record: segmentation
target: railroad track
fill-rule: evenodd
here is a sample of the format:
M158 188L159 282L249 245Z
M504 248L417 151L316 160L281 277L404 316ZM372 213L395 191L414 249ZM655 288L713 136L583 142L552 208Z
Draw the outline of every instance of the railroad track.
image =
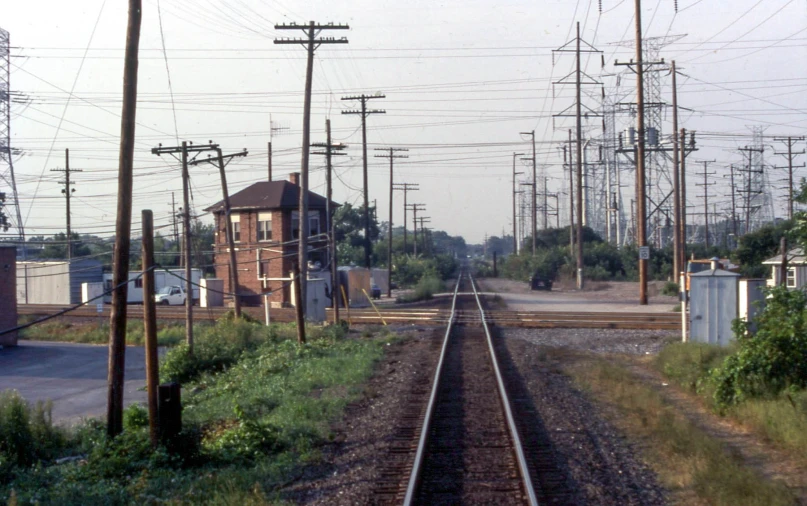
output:
M541 328L593 328L671 330L681 330L681 313L588 312L569 312L492 310L485 313L485 321L489 324L504 327ZM443 326L447 324L452 315L458 324L481 325L479 313L475 310L458 309L455 313L445 309L420 309L404 308L388 309L379 307L378 311L370 308L353 308L349 311L342 310L340 317L356 324L411 324ZM28 304L18 306L18 312L22 315L46 316L64 310L69 306ZM157 318L163 320L184 320L185 311L183 306L157 306ZM109 306L105 305L100 315L94 306L82 306L68 313L69 317L109 318ZM200 320L215 320L230 312L229 308L208 308L194 307L194 318ZM275 308L270 311L270 320L278 322L294 322L294 310L290 308ZM261 321L265 318L264 308L245 306L244 312ZM142 305L129 305L127 314L133 318L142 318ZM327 309L327 317L331 319L331 310Z
M543 499L547 493L536 494L533 478L515 420L481 301L469 275L461 275L457 287L463 284L472 286L473 295L458 296L455 290L447 326L431 389L422 391L421 399L428 394L428 402L422 403L414 395L413 406L401 422L385 466L375 489L377 503L410 505L419 504L511 504L537 505L539 494ZM474 310L477 315L477 325L472 324L469 317Z

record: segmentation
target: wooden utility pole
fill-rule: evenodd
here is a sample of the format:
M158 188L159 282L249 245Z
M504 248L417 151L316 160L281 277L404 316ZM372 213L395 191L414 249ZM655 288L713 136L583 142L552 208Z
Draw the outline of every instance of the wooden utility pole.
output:
M426 234L427 230L424 224L430 223L431 221L429 216L423 216L416 219L420 224L421 235L422 245L422 249L424 256L428 254L427 245L427 239ZM415 241L417 244L417 233L415 236Z
M637 138L636 161L637 194L636 199L638 244L639 248L647 247L646 220L647 222L646 203L645 150L644 71L641 11L641 0L635 0L636 64L635 68L637 79ZM639 305L648 305L647 283L648 279L648 261L644 259L639 259Z
M681 222L681 207L680 187L681 183L680 178L679 160L678 115L677 90L677 78L676 63L674 59L671 63L672 85L672 107L673 111L672 124L673 133L672 137L673 147L672 160L673 158L673 206L674 222L673 245L673 270L674 280L678 277L683 269L680 263L681 259L680 249L682 244Z
M175 244L179 245L179 236L177 222L177 216L175 202L175 194L176 193L172 192L172 200L171 204L172 208L172 225L174 240Z
M197 165L202 162L208 162L212 164L216 164L219 170L221 186L222 187L225 216L225 233L227 237L229 253L229 264L231 291L233 295L234 303L234 313L237 318L241 317L240 283L238 277L238 265L234 237L234 233L231 218L231 207L227 184L225 169L226 165L234 158L247 156L248 153L246 149L241 152L224 156L221 149L217 144L214 150L217 156L214 162L211 158L204 160L195 160L189 163L192 165Z
M301 296L297 301L302 307L304 317L306 312L307 290L308 252L309 219L308 214L308 204L310 137L310 122L313 62L315 50L322 44L348 44L347 38L318 38L319 33L324 30L349 30L349 25L333 24L320 24L310 21L308 25L289 24L275 25L275 30L301 30L306 34L306 38L290 39L275 39L274 44L300 44L307 49L307 63L303 118L302 149L298 219L299 225L298 260L298 267L300 271L300 288Z
M331 275L331 292L332 305L334 313L334 323L339 323L339 288L336 253L335 238L331 205L332 199L332 156L343 156L346 154L339 151L345 150L347 146L343 144L332 144L331 133L330 119L326 119L326 143L314 143L311 147L324 148L326 151L315 151L311 153L326 156L326 229L328 237L328 245Z
M193 296L191 230L190 207L190 187L188 167L188 154L217 150L218 144L194 145L183 140L180 146L163 147L160 143L157 148L152 148L151 153L156 155L169 154L180 160L183 185L183 206L182 210L183 228L183 252L186 299L185 303L186 313L185 329L187 346L190 354L193 354L194 341L193 336Z
M682 271L686 271L687 267L686 248L686 242L687 200L686 195L687 191L686 182L686 129L681 127L679 138L680 187L679 187L681 207L680 212L680 216L681 224L679 229L681 234L679 251L680 257L679 266Z
M341 112L342 114L361 115L362 141L363 185L364 223L364 242L365 264L365 268L371 268L370 216L369 215L369 194L367 156L366 117L372 114L385 114L386 110L372 109L367 109L367 102L372 99L381 99L386 98L384 94L368 95L362 94L362 95L342 97L341 100L360 101L361 107L359 110L346 110Z
M576 251L574 247L575 243L575 220L574 175L574 171L572 162L573 158L573 151L572 130L568 129L568 153L569 161L568 165L569 171L569 196L570 202L569 209L570 223L569 227L570 243L570 254L576 256ZM564 145L564 158L567 152Z
M413 211L413 229L414 239L413 243L414 247L413 254L417 258L417 249L418 245L417 236L417 223L418 219L417 215L418 211L422 211L426 209L424 204L417 203L409 205L409 209Z
M59 183L65 185L61 192L65 195L66 209L66 244L67 258L68 262L72 260L72 243L71 220L71 209L70 204L71 196L75 189L70 186L74 184L70 179L70 174L74 172L82 172L82 169L70 169L69 160L69 149L65 149L65 169L51 169L51 172L61 172L65 174L65 180Z
M516 186L516 176L519 174L523 174L523 172L516 172L516 158L523 155L523 153L518 153L514 152L513 155L512 187L512 204L513 248L513 254L518 254L517 224L516 215L516 197L517 193Z
M108 377L107 433L111 437L115 437L122 431L123 413L123 400L128 283L132 203L133 157L135 137L137 90L138 54L142 13L141 8L141 0L129 0L127 31L123 84L123 100L121 116L121 136L119 156L118 189L115 246L113 254L113 286L110 322Z
M392 258L393 236L393 200L394 184L393 167L394 159L408 158L408 155L396 155L395 152L405 152L409 150L405 148L390 148L376 148L375 151L389 152L386 154L376 154L375 158L389 158L390 163L389 170L390 179L389 188L389 202L388 245L387 263L388 285L387 296L391 298L391 286Z
M781 257L780 266L780 286L787 286L788 258L787 257L788 250L787 245L787 240L786 236L782 236L780 240L780 253Z
M272 181L273 176L272 173L272 143L270 140L268 143L268 181Z
M145 360L149 430L150 439L152 448L156 448L159 442L158 409L158 388L159 384L156 305L155 301L154 260L153 225L153 214L151 210L143 210L141 214L142 230L142 275Z
M404 227L403 242L403 250L405 255L408 254L407 241L407 215L408 205L407 203L408 191L415 191L419 190L419 185L410 183L394 183L394 190L404 192L404 207L403 205L404 212L403 229Z
M301 287L301 273L298 265L295 262L292 267L293 285L295 300L295 312L298 340L298 344L304 344L306 341L305 320L301 300L302 295L300 287Z
M708 163L716 162L713 160L709 161L703 160L704 169L702 174L698 174L703 176L703 183L697 184L696 182L696 186L700 186L704 188L704 193L702 196L704 200L704 220L705 226L704 231L705 243L705 247L709 248L710 244L709 237L709 219L708 200L709 194L708 187L717 183L708 183L708 176L716 174L713 172L708 172Z
M794 157L797 155L805 154L804 150L797 152L793 152L793 147L796 142L805 140L805 136L797 137L787 136L789 137L775 137L773 140L786 143L787 147L787 152L774 152L774 154L786 157L788 162L787 167L774 167L777 168L788 168L788 219L793 219L794 213L794 168L801 168L806 167L804 163L798 166L793 166Z

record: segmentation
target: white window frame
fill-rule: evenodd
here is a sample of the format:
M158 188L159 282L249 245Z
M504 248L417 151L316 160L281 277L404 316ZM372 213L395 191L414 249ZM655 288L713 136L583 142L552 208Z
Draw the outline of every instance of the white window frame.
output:
M231 213L230 217L230 221L233 233L233 238L234 242L240 242L241 229L240 222L240 214L236 213Z
M259 212L257 220L257 240L260 242L267 242L272 241L272 213L268 212ZM268 227L262 227L263 225L268 223Z
M309 223L309 237L322 233L321 229L320 214L318 210L309 210L308 214L309 218L308 225ZM291 211L291 222L292 238L300 238L299 237L299 211ZM316 233L314 233L314 228L311 224L315 222L316 224ZM294 227L295 221L297 221L297 228ZM297 231L297 236L295 237L295 231Z
M797 286L796 279L796 267L788 267L786 274L786 286L789 288L794 288Z

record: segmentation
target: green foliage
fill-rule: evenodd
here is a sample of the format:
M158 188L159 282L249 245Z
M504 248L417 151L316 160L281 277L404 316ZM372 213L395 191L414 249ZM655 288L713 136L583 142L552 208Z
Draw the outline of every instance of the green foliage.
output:
M394 262L393 275L393 281L402 287L408 287L418 283L423 277L431 277L444 280L448 279L454 276L459 267L459 263L453 256L447 255L438 255L428 258L420 257L415 257L408 255L395 256Z
M95 322L87 323L76 323L60 320L52 320L26 328L21 333L21 338L36 341L49 341L94 344L106 344L109 340L109 325L107 319L100 324ZM173 346L183 341L185 337L184 327L173 323L158 322L158 344L162 346ZM144 326L141 320L132 319L127 321L126 340L127 345L142 345L144 341ZM209 325L200 322L194 328L202 328Z
M0 391L0 485L8 480L15 467L28 467L42 460L52 457L64 445L64 435L60 430L53 426L51 415L52 403L39 402L33 406L29 405L15 390Z
M781 238L790 232L794 225L793 221L784 221L775 225L767 225L740 237L738 241L738 247L733 253L731 259L741 265L741 274L746 277L755 278L764 278L769 276L770 268L761 264L763 261L775 255L779 252Z
M149 423L148 411L142 404L134 403L124 410L123 417L123 424L124 430L131 431L147 427Z
M775 287L768 290L765 308L756 318L757 331L752 333L748 323L741 320L735 320L734 332L739 348L737 352L726 359L722 367L715 371L714 376L716 383L715 400L720 407L735 405L748 398L771 398L785 391L797 391L807 388L807 292L800 290L788 290L784 287Z
M667 281L663 286L661 290L661 294L669 296L675 296L679 295L680 291L679 284L671 281Z
M734 347L722 347L701 343L679 343L670 343L661 350L655 360L655 367L671 380L694 393L711 388L710 376L711 371L721 366L726 357L734 351Z
M397 299L398 302L413 302L432 299L434 294L444 290L445 289L444 284L440 279L430 274L426 274L420 279L415 287L414 291L410 294L402 296Z

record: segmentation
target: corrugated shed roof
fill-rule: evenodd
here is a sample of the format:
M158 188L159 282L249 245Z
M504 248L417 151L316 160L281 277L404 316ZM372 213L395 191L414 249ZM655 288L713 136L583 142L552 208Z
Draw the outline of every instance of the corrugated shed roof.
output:
M807 259L802 248L795 248L788 251L787 256L788 264L802 265L807 264ZM768 265L777 265L781 264L782 259L780 254L762 262L763 264Z
M257 182L230 196L231 210L298 209L300 187L288 181L263 181ZM326 198L310 191L309 190L309 209L326 209ZM204 210L211 212L218 212L224 210L224 201L222 200ZM332 203L333 207L340 204Z

